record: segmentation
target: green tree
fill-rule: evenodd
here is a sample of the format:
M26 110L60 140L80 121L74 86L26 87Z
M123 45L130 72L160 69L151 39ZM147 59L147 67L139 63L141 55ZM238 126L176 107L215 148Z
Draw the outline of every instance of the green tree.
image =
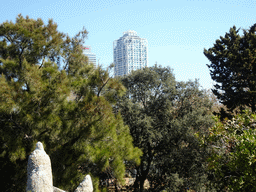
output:
M26 179L26 172L28 156L34 149L36 141L41 141L50 157L52 162L53 178L54 186L69 190L76 188L86 174L91 174L94 179L95 190L97 191L97 178L99 179L100 173L108 168L112 169L116 179L121 182L125 171L124 161L132 161L139 163L140 150L133 147L132 140L128 126L124 125L120 114L113 114L111 104L115 103L114 96L124 94L125 89L120 82L108 76L108 72L100 68L94 69L93 65L88 63L88 58L83 55L81 47L88 31L83 30L71 38L67 35L57 31L57 24L50 20L46 26L40 18L36 20L18 15L15 23L6 21L0 25L0 133L0 145L1 179L4 184L1 189L5 191L25 191ZM96 91L105 88L101 95Z
M256 83L255 78L256 70L255 63L256 53L255 49L256 43L256 38L255 29L256 25L254 25L248 30L243 29L243 35L239 35L239 28L238 31L234 25L226 35L225 33L225 37L220 36L220 39L217 39L213 47L208 49L209 50L204 49L204 53L211 63L212 64L207 65L210 70L211 77L216 83L214 86L213 92L222 103L231 111L237 107L241 107L240 112L245 108L243 106L249 106L254 113L256 110L255 104L256 102Z
M201 184L205 184L206 181L204 169L204 148L200 148L199 141L195 135L208 134L205 132L213 123L210 110L212 105L204 90L199 90L199 85L197 81L181 82L176 82L171 69L155 65L155 66L135 71L121 79L128 92L123 98L119 100L117 111L120 110L126 124L130 127L130 132L133 137L134 145L140 148L143 152L140 166L130 165L131 170L136 169L136 179L134 184L135 190L143 191L143 186L146 179L150 180L150 188L154 191L168 190L175 191L183 190L188 187L195 189L202 188Z
M211 154L208 160L209 162L208 167L209 171L212 171L213 175L212 179L219 191L255 191L256 189L254 184L256 179L256 160L255 156L256 138L256 131L255 127L256 115L246 110L245 113L236 115L230 120L227 119L222 123L217 116L215 119L216 123L214 127L210 128L210 133L208 137L203 140L207 142L203 144L211 146Z

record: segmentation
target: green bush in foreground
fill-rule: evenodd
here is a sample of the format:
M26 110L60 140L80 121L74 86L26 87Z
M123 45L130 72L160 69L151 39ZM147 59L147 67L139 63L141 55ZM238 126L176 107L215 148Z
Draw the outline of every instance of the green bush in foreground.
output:
M251 113L247 110L245 113L236 115L232 120L225 120L224 122L220 122L216 116L216 122L215 126L210 129L210 136L205 140L209 143L203 143L211 146L212 150L211 155L208 160L209 162L208 166L209 170L213 172L213 179L215 183L218 187L220 191L256 191L255 180L256 182L256 129L256 115L253 113Z

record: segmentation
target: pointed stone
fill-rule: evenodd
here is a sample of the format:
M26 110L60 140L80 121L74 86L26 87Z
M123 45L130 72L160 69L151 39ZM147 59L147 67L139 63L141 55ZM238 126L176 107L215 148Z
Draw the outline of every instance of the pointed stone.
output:
M43 145L40 141L36 145L36 149L31 153L28 160L27 175L27 186L26 191L29 192L51 192L53 191L53 187L52 174L50 158L49 157L44 150Z
M93 186L92 181L90 175L87 175L85 178L80 184L75 191L76 192L93 192Z

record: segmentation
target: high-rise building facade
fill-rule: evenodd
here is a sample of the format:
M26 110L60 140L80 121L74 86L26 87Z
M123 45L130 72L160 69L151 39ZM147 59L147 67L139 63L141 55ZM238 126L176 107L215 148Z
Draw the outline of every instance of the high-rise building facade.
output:
M83 54L87 56L90 64L91 61L94 65L95 67L96 65L96 55L95 54L91 52L91 46L85 45L87 46L83 46L82 48L83 50Z
M125 32L123 32L123 36L119 38L120 39L114 41L113 45L114 59L114 75L117 76L122 76L127 75L133 70L140 69L144 67L147 67L148 58L147 47L148 43L146 39L141 38L138 36L136 31L129 30Z

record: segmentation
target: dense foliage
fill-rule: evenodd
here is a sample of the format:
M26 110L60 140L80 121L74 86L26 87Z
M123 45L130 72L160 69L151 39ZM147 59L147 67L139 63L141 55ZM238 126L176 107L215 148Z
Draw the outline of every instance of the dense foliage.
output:
M6 21L0 25L0 136L0 166L2 186L0 191L24 191L26 183L26 170L28 155L34 150L36 141L41 141L50 157L52 162L53 178L54 186L73 191L83 179L85 175L90 173L94 178L98 177L101 171L111 168L116 179L121 181L124 175L125 169L124 161L128 160L139 164L139 158L141 151L133 146L128 126L124 125L120 114L113 114L112 105L116 102L115 97L124 93L125 89L119 81L109 77L108 71L100 68L95 69L93 65L88 63L88 58L83 55L81 47L87 34L86 30L80 31L75 37L71 38L67 35L57 31L57 24L50 20L46 26L40 18L36 20L19 15L15 23ZM97 191L97 181L95 185Z
M213 92L222 103L232 112L236 107L241 107L240 112L245 108L241 106L249 106L254 113L256 110L255 104L256 102L256 82L255 78L256 70L255 64L256 53L255 49L256 45L256 36L255 32L256 28L256 25L254 25L248 30L243 30L243 35L239 35L239 29L237 30L235 26L230 29L229 33L225 33L225 37L220 36L220 39L217 39L213 47L208 49L209 50L204 49L204 53L211 63L212 64L206 65L209 67L211 76L216 83L214 86Z
M206 189L205 185L208 183L207 176L204 169L206 153L206 148L201 148L197 136L207 135L207 131L213 124L211 109L212 103L204 90L201 90L197 81L181 82L176 82L171 69L155 65L155 66L137 70L122 78L122 83L127 89L127 94L121 98L117 104L116 111L120 111L125 122L130 128L130 132L133 137L134 145L140 148L143 152L141 159L141 164L138 166L130 164L130 169L136 178L134 185L135 191L143 191L143 186L147 178L150 184L150 190L155 191L167 190L170 191L182 191L188 188L196 190L202 189Z
M206 137L201 138L202 146L207 146L210 150L208 161L208 173L215 188L219 191L255 191L255 170L256 166L255 155L256 140L255 123L256 118L255 113L256 93L255 74L256 76L255 60L256 56L255 51L256 44L255 24L248 30L243 30L243 35L239 35L239 29L237 30L235 26L223 37L217 40L213 47L204 51L205 56L210 60L211 64L209 66L212 78L216 83L213 92L224 106L229 110L229 114L222 108L218 116L215 117L215 126L209 129L210 134Z
M222 108L219 112L220 117L215 116L215 125L212 116L214 99L204 90L200 88L198 81L177 82L170 67L153 66L134 71L128 75L120 78L110 78L109 71L113 65L106 70L93 66L83 54L81 49L88 32L84 29L72 38L56 30L58 25L51 20L45 25L41 19L36 20L19 15L15 23L6 21L0 25L0 168L0 178L3 182L0 191L24 191L26 183L26 172L28 156L34 149L37 141L41 141L52 162L53 178L54 186L68 190L74 190L87 173L92 175L96 192L100 181L109 178L113 179L117 187L122 181L126 171L135 176L133 191L143 191L145 182L149 181L149 191L184 191L188 189L199 191L255 191L256 167L255 149L256 145L255 127L256 114L241 109L248 107L255 113L256 88L255 83L255 25L248 30L244 30L244 35L240 36L235 26L223 37L217 40L213 47L203 52L211 62L210 66L212 79L217 82L213 91L217 98L234 114L228 115ZM234 110L238 108L244 113L235 115ZM215 109L219 104L215 101Z
M212 152L208 160L209 162L208 167L209 171L212 171L212 178L218 191L255 191L256 189L255 185L256 177L256 156L255 152L256 144L256 114L251 113L247 110L245 113L237 115L230 120L226 119L223 123L216 117L216 123L214 127L210 128L210 133L208 137L204 139L203 145L207 145L212 147Z

